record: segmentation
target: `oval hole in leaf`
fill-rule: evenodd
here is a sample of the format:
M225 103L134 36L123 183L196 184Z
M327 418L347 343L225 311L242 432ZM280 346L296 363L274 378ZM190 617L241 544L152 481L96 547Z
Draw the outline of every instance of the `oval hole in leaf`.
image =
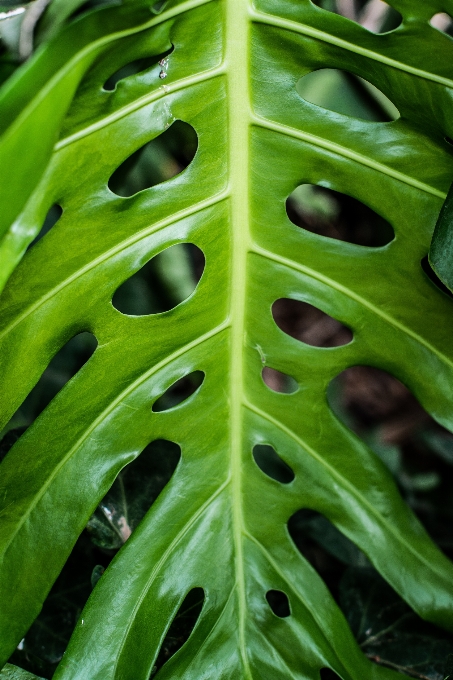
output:
M136 151L129 157L114 171L109 180L108 185L111 191L121 197L130 197L143 190L153 187L178 175L190 164L196 154L198 143L198 138L193 127L188 124L178 120L157 137L144 145Z
M287 214L292 223L299 227L318 235L366 247L382 247L391 242L395 236L393 228L390 223L373 210L360 201L350 196L321 186L310 184L301 184L293 191L286 201L286 208Z
M159 677L158 671L187 641L193 631L201 613L203 606L205 595L202 588L194 588L188 594L181 605L168 630L161 647L153 669L150 678Z
M374 0L360 3L360 11L356 4L350 0L337 0L337 2L328 4L323 0L311 0L317 6L339 14L359 24L371 32L379 34L391 31L397 28L402 22L402 17L400 13L383 0Z
M336 113L374 122L390 122L396 120L400 117L399 111L383 92L367 81L346 71L335 69L324 68L313 71L302 77L296 84L296 91L303 99L310 103Z
M282 460L273 447L268 445L258 444L253 447L253 458L260 469L269 477L281 483L286 484L294 480L295 476L294 472L288 464Z
M118 550L127 540L170 480L176 468L181 457L181 448L173 442L165 440L155 440L146 447L135 460L131 462L120 471L111 488L101 501L88 523L87 529L94 544L105 550Z
M162 412L168 410L177 406L194 394L201 386L204 380L205 374L201 371L197 370L189 374L178 380L169 387L164 394L155 401L152 407L152 412Z
M329 668L322 668L320 672L320 680L341 680L340 676L337 675L334 671Z
M272 611L277 617L282 618L286 618L291 615L289 600L287 596L283 591L277 590L269 590L266 594L266 598L269 605Z
M451 36L453 29L453 24L452 17L448 14L444 12L439 12L434 15L429 22L431 26L439 31Z
M32 247L42 239L58 221L62 215L63 211L62 207L58 204L53 204L49 210L45 218L42 228L33 241L29 244L28 249L32 248Z
M340 322L308 303L286 298L280 298L272 305L272 315L278 327L289 336L306 344L317 347L336 347L348 344L353 338L352 332Z
M82 332L73 337L55 354L39 380L13 416L6 427L7 431L16 428L22 428L22 432L33 422L71 378L73 378L93 354L97 346L97 340L91 332Z
M139 316L166 312L174 308L189 297L196 288L204 270L205 260L203 252L196 246L192 244L176 244L159 253L145 264L141 269L119 286L112 298L112 304L117 310L126 315Z
M262 372L262 377L265 384L272 390L276 392L287 394L295 393L298 389L298 383L294 378L275 369L265 366Z
M429 263L428 254L421 260L421 266L423 271L429 279L436 287L439 290L443 293L447 295L451 298L453 298L453 294L445 284L441 280L434 271Z
M151 10L154 14L160 14L168 3L168 0L158 0L158 2L156 2L152 5Z
M119 69L108 78L103 85L103 89L110 92L115 90L118 83L119 82L130 76L139 74L157 65L159 61L170 55L174 49L173 47L168 50L160 54L149 57L143 57L128 63Z

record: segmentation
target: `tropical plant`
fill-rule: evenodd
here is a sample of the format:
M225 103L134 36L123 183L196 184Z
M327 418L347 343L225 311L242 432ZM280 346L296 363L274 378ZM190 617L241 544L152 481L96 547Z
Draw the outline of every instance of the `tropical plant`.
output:
M53 0L39 25L37 52L6 81L0 91L1 247L3 291L1 301L1 426L5 427L58 351L80 332L91 332L99 343L93 355L18 439L1 464L0 650L5 664L32 623L82 531L122 470L152 442L174 442L182 453L175 472L132 534L124 515L116 523L117 534L127 541L96 584L54 677L59 680L149 679L168 629L187 595L202 592L203 606L188 641L158 672L158 678L319 679L321 669L332 669L342 680L395 679L397 672L371 662L360 649L342 613L321 578L297 550L286 524L301 507L320 513L359 548L401 598L422 618L452 631L452 567L402 499L391 474L376 454L336 417L325 396L330 382L347 367L365 365L385 369L401 380L438 423L453 432L452 302L427 277L421 266L453 174L450 148L453 41L428 23L437 12L453 10L453 0L390 0L403 23L379 35L308 0L205 0L129 1L66 20L82 1ZM301 185L322 186L358 199L391 224L395 235L375 247L346 243L301 229L290 221L285 207L289 196ZM194 291L185 277L164 311L123 314L119 297L122 284L161 253L171 258L176 244L193 244L183 253L203 253L206 266ZM184 172L173 171L138 192L117 182L115 173L136 152L180 122L194 128L197 150ZM303 97L302 77L318 69L340 69L360 79L388 114L387 122L363 120L320 108ZM341 322L352 333L340 347L316 347L289 336L274 321L275 303L283 298L310 305ZM23 257L52 207L58 222ZM193 394L175 405L175 390L183 378Z

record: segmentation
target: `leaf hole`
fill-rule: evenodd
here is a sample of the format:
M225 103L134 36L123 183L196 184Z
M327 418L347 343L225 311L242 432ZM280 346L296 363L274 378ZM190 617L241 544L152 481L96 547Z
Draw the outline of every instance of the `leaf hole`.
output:
M140 74L157 65L159 61L170 55L175 50L172 47L161 54L148 57L141 58L128 63L119 69L106 80L103 86L103 90L110 92L115 90L118 83L123 80L133 75Z
M323 348L343 346L352 341L353 337L351 330L335 319L317 308L305 302L286 298L280 298L272 305L272 315L278 327L289 336L311 346Z
M320 672L320 680L342 680L341 677L332 670L329 668L322 668Z
M201 371L197 370L187 375L173 383L154 403L152 407L152 412L162 412L176 407L193 395L201 386L204 380L205 374Z
M151 10L154 14L160 14L164 9L168 3L168 0L158 0L158 2L156 2L152 5Z
M352 0L332 0L326 3L325 0L311 0L317 6L345 17L357 23L368 30L373 33L380 34L388 32L397 28L402 24L402 17L400 13L383 0L370 0L363 2L357 3Z
M288 484L294 480L295 476L294 472L288 464L282 460L273 447L269 445L258 444L253 447L253 457L257 465L260 469L265 474L276 481L284 484Z
M389 122L397 120L400 116L399 111L386 95L366 80L348 72L337 69L323 68L311 72L299 79L296 85L296 91L305 101L336 113L373 122Z
M144 145L127 158L113 173L109 179L108 186L112 192L121 197L131 197L139 192L157 185L179 175L190 164L196 153L198 145L198 138L194 129L191 125L178 120L157 137Z
M435 285L437 289L451 298L453 298L453 294L445 284L441 280L434 271L429 263L428 254L421 260L421 266L423 271L430 281Z
M181 458L181 448L173 442L165 440L155 440L146 446L139 456L120 471L109 491L104 497L88 522L87 529L91 539L96 546L104 550L118 550L127 540L170 480Z
M298 382L292 377L268 366L264 366L262 373L262 378L267 387L268 387L275 392L286 394L290 394L295 393L298 389Z
M288 597L283 591L271 589L266 594L266 599L272 611L277 617L282 618L288 618L291 614L290 606Z
M22 432L32 423L61 390L80 370L93 354L97 346L97 340L91 332L82 332L70 339L54 356L36 384L12 417L5 429L23 428Z
M192 589L185 598L171 624L164 639L152 672L150 678L154 678L159 669L171 659L182 647L188 640L195 627L201 613L204 604L205 594L202 588L197 587Z
M166 312L174 308L190 297L195 290L203 273L205 262L204 254L198 247L192 244L176 244L160 252L145 264L141 269L119 286L112 297L112 304L121 313L132 316L140 316Z
M32 242L28 245L28 250L41 240L54 226L58 221L63 213L62 207L58 204L53 204L47 213L42 227L40 231Z
M429 23L432 27L441 32L451 36L453 32L453 22L452 17L448 14L444 12L441 12L434 14Z
M286 209L288 217L293 224L310 232L318 235L366 247L382 247L393 241L395 234L393 228L390 223L369 207L360 201L350 196L321 186L310 184L301 184L291 193L286 202Z

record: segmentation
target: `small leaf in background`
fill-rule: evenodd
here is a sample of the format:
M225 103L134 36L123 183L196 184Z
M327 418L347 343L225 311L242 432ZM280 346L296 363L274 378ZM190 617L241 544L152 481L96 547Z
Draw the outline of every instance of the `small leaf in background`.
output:
M26 671L18 667L14 666L10 664L6 664L0 672L0 680L43 680L37 676Z

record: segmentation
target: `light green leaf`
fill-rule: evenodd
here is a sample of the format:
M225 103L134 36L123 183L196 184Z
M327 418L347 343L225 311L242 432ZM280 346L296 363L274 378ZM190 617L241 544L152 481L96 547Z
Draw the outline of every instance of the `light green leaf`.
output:
M44 680L39 678L35 675L28 672L16 666L10 664L6 664L0 672L0 680Z
M325 397L329 383L347 367L365 364L385 369L403 381L438 422L453 432L453 303L424 276L420 263L427 254L436 219L453 175L453 162L444 137L453 135L451 62L453 42L427 23L438 8L438 0L392 0L407 22L393 33L377 35L306 0L258 0L254 6L245 0L170 0L157 15L143 2L94 12L41 49L40 55L4 88L0 102L44 102L51 70L68 78L68 91L82 78L47 166L52 142L39 129L58 130L65 108L54 91L53 106L43 105L41 118L31 110L23 131L17 105L9 104L10 127L18 132L13 146L4 145L0 161L21 158L8 191L2 183L5 232L12 220L22 231L13 248L20 254L38 231L48 209L57 202L64 212L53 228L29 250L9 280L1 299L1 429L7 424L57 351L77 333L91 330L99 342L95 353L10 450L0 468L0 651L5 661L32 622L82 530L121 470L155 440L166 439L180 445L182 456L174 475L97 584L81 616L54 680L148 680L168 629L186 595L196 587L204 589L204 606L189 641L158 671L159 679L319 680L320 668L332 668L342 680L397 680L398 674L370 662L356 643L346 621L323 581L297 550L285 526L295 512L304 507L322 514L359 548L399 595L423 618L453 630L453 568L405 504L383 461L335 417ZM287 197L301 184L321 185L360 200L392 224L396 237L387 246L369 248L322 237L291 223L284 208ZM111 302L116 290L154 257L176 243L192 243L204 252L206 266L198 286L186 300L167 312L142 316L122 315ZM199 147L190 166L166 181L124 198L109 189L109 177L135 152L180 120L194 127ZM317 68L340 68L373 84L399 109L400 119L386 123L367 121L329 111L302 99L295 88L301 77ZM283 333L272 318L272 304L283 297L311 304L351 329L354 340L340 347L315 348ZM255 446L270 446L296 476L286 484L260 470L252 454ZM163 410L152 407L175 382L200 371L203 383L182 403ZM264 366L282 372L298 384L292 395L270 390L261 376ZM113 92L101 87L122 66L154 56L157 63L118 82ZM286 594L290 615L274 613L266 597L270 590ZM39 57L48 73L29 91ZM31 142L30 161L22 152L26 133ZM4 251L8 267L19 258Z

